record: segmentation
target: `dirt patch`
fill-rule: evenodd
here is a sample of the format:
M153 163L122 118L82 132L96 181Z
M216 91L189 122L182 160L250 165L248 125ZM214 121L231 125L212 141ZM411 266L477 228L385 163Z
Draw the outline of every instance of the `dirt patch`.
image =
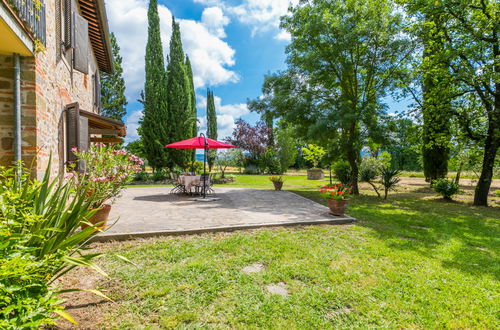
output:
M66 312L78 323L75 325L64 319L60 319L58 323L57 329L87 329L104 328L103 324L104 320L103 316L105 312L113 303L93 293L84 292L70 292L61 294L60 297L65 300L64 306ZM95 290L97 289L106 295L109 295L110 289L113 285L111 280L97 273L93 270L83 267L78 267L60 279L56 285L63 290L68 289L78 289Z

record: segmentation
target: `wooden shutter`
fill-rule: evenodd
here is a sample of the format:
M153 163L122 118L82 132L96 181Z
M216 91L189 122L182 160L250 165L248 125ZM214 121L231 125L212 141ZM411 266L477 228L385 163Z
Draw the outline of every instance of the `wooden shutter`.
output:
M98 113L100 113L101 103L101 93L100 78L99 73L97 70L94 76L94 104L97 108L98 109Z
M89 44L88 37L88 21L77 13L73 13L74 23L74 61L74 68L79 71L85 74L88 74L88 51L89 53L88 44Z
M66 149L66 158L68 162L74 162L77 160L71 149L79 146L79 136L77 133L79 130L80 121L76 119L79 118L79 108L78 103L74 103L66 106L66 142L67 140Z
M88 119L84 117L80 116L79 103L74 103L66 106L66 150L67 160L70 162L75 162L78 160L71 150L71 149L75 147L80 151L84 151L88 150L90 142L89 130L88 125ZM78 162L78 170L83 170L85 165L81 162Z
M72 0L62 0L64 1L63 15L64 22L63 20L64 32L64 38L63 42L66 49L69 49L74 47L73 24L72 13L73 15L73 7Z

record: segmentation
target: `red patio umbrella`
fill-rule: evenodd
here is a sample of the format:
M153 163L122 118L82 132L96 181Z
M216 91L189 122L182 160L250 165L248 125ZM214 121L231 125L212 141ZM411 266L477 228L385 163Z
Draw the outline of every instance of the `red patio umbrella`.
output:
M191 139L184 140L169 144L165 146L166 148L189 149L204 149L204 159L203 194L203 198L206 198L206 162L207 150L210 149L236 148L236 146L218 141L208 138L206 138L202 132L199 137L189 138Z

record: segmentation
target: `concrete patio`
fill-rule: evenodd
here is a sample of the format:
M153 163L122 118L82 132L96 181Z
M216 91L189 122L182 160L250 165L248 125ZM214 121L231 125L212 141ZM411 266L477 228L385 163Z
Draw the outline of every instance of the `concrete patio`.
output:
M110 223L117 222L108 230L94 238L99 241L112 240L122 240L139 237L186 234L246 229L263 227L318 224L342 224L354 222L354 218L348 216L340 217L330 215L327 207L288 191L276 191L265 189L227 188L216 188L216 196L219 200L211 202L199 202L191 200L189 196L170 195L170 187L149 187L147 188L130 188L124 191L123 196L114 204L110 217Z

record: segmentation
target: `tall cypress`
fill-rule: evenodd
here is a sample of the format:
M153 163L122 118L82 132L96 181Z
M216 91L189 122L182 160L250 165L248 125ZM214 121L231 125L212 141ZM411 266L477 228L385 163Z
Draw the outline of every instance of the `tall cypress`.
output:
M431 183L435 180L446 176L448 171L448 163L450 151L450 141L451 137L450 126L451 108L450 95L450 90L451 80L446 61L446 57L443 53L443 45L444 39L436 25L441 24L439 17L435 17L428 21L426 35L424 38L423 66L423 105L422 109L423 117L423 143L422 150L424 174L427 181Z
M207 109L206 113L207 121L207 137L212 139L217 140L218 136L217 129L217 118L215 105L213 92L207 89ZM210 172L215 162L216 156L216 150L210 150L208 154L208 161L209 170Z
M188 85L187 72L185 64L185 56L182 45L180 29L179 25L173 17L172 24L172 34L170 42L170 49L169 62L167 68L167 90L168 116L171 127L169 138L171 142L175 142L192 137L192 111L190 106L191 100L190 89ZM170 167L177 165L183 168L187 168L188 163L192 156L192 151L180 149L169 149L168 151L170 158Z
M166 85L166 76L160 32L160 25L157 5L157 0L150 0L148 12L148 39L146 48L145 63L145 75L146 73L143 104L144 106L144 113L140 123L139 133L143 142L145 154L149 164L155 170L163 168L169 165L167 153L165 151L164 145L170 142L168 138L170 123L168 122L167 95L165 87Z
M190 99L191 118L190 119L192 128L190 137L194 137L198 135L197 120L196 97L193 79L193 74L191 64L188 56L186 56L186 60L185 64L186 68L186 74L188 82L188 88ZM196 150L192 150L191 161L195 161Z
M102 114L107 117L117 120L122 121L123 116L126 114L126 107L128 103L125 96L125 82L123 77L122 58L120 54L120 48L115 37L114 33L111 33L110 38L113 57L113 73L101 73L101 96Z

